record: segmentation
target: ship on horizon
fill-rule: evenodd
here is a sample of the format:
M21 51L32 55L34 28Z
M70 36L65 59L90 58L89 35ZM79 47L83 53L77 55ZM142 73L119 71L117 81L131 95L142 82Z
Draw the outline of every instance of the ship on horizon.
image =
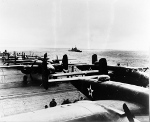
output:
M77 49L76 45L75 48L73 48L70 50L67 51L78 52L83 52L81 50Z

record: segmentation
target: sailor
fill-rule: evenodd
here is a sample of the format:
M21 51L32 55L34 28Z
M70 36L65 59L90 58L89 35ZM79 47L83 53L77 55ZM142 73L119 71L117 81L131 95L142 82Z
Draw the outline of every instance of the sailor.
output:
M48 107L48 105L45 105L45 109L49 108Z
M55 100L56 99L52 99L52 100L49 105L51 107L55 107L57 104Z
M64 99L63 103L61 105L72 103L69 101L69 99L64 100L66 99Z

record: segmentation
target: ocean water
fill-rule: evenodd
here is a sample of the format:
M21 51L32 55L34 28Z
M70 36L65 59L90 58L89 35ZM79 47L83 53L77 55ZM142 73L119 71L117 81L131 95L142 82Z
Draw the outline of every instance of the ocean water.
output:
M47 52L49 58L52 59L56 59L56 57L57 55L59 59L62 59L63 55L66 54L67 54L69 59L76 59L74 60L69 60L69 62L76 62L87 63L91 64L92 62L92 56L93 54L97 54L98 58L98 61L101 58L106 58L108 66L109 65L117 65L117 63L119 63L123 66L143 67L149 67L149 57L148 52L144 51L130 51L112 50L81 50L84 52L75 52L67 51L70 49L60 48L55 48L57 49L51 48L39 48L41 49L36 49L28 51L24 51L28 54L32 54L35 55L42 56Z

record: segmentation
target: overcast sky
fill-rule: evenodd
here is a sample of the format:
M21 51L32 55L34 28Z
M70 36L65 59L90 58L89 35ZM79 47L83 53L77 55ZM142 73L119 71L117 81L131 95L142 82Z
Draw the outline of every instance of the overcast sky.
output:
M137 50L148 50L150 47L148 42L150 42L150 0L0 0L0 48L18 47L54 47L71 48L75 46L75 44L78 48L93 49L114 49Z

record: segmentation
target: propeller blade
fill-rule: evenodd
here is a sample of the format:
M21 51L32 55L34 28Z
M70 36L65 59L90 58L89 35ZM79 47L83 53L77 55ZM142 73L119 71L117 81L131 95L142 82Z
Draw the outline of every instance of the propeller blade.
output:
M127 105L124 103L123 106L124 111L129 121L130 122L134 122L133 116L134 117L131 113Z
M48 89L48 76L49 76L47 68L47 52L46 54L45 52L44 57L42 64L42 79L43 85L46 90Z

